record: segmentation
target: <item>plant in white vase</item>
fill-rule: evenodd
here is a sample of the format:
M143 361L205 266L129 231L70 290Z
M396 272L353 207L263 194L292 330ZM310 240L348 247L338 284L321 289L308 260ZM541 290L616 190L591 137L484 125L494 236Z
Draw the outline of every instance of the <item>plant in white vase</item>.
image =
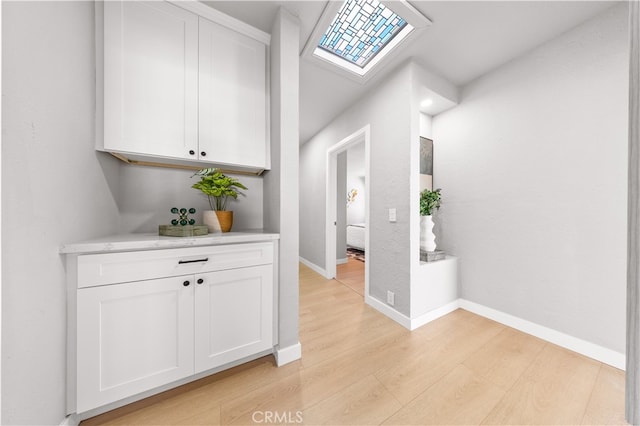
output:
M421 226L420 246L422 250L432 252L436 250L435 235L433 232L434 223L432 214L434 209L439 209L441 202L441 189L438 189L433 190L425 189L420 194L420 204Z
M228 198L238 199L238 195L245 195L239 189L247 190L248 188L234 178L227 176L218 169L214 168L206 168L198 171L192 176L200 176L200 181L192 185L192 188L199 190L207 196L210 206L212 210L203 212L203 221L209 228L209 232L229 232L233 223L233 211L226 211Z

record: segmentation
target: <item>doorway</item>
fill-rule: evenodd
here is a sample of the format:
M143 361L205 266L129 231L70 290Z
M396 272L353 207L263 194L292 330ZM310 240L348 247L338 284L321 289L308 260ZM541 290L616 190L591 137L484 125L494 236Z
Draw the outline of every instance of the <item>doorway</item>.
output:
M366 258L364 243L366 197L365 184L365 151L364 140L351 146L346 150L338 154L337 169L337 193L336 203L337 207L336 246L337 258L336 279L364 298L364 269Z
M355 225L349 222L349 216L354 223L359 218L364 221L355 224L360 226L361 243L355 243L365 257L369 250L369 208L368 197L370 193L370 172L370 126L367 125L331 147L327 151L326 226L326 255L325 259L327 278L337 278L338 264L338 257L342 258L346 256L346 246L344 254L338 254L338 241L346 243L346 225ZM338 191L339 159L350 150L355 155L361 155L364 164L360 171L356 171L353 175L361 175L363 185L360 192L355 183L347 190L346 173L341 173L341 178L345 191ZM341 272L346 272L353 277L357 275L359 269L364 269L364 284L359 292L368 301L369 273L368 262L354 263L349 264L349 257L340 266ZM351 205L361 207L363 211L361 216L354 214L350 216L347 211L347 203L351 198ZM354 258L352 262L362 262ZM355 193L349 190L356 189ZM340 161L343 165L346 161Z

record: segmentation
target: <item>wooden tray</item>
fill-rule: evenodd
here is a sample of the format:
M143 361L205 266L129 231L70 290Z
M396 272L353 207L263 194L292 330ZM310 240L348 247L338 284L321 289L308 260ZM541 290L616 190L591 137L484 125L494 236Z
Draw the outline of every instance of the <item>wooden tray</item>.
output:
M207 235L208 233L208 226L204 225L187 225L183 226L175 225L159 225L159 235L163 236L182 237L189 237Z

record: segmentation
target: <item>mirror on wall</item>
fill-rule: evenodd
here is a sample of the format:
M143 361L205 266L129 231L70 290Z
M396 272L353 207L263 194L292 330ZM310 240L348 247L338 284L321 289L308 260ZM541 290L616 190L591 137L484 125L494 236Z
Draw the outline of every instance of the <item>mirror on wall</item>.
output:
M420 191L426 189L433 190L433 140L424 137L420 137Z

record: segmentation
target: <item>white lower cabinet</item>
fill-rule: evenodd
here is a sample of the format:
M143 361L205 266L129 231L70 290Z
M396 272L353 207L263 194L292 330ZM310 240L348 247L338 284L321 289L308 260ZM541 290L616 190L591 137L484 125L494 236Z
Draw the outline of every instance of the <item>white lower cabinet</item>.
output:
M181 249L78 256L73 264L78 272L74 303L76 307L75 342L70 348L75 354L75 386L73 412L82 413L254 355L272 350L274 343L274 279L272 243L253 243L210 248L197 255L198 249L184 249L184 257L180 258ZM172 271L176 276L140 280L141 271L131 267L139 259L143 272L146 264L153 264L155 268L148 268L150 277L161 271ZM129 276L137 278L128 282L100 284L89 287L81 281L98 282L93 271L101 271L107 282L114 275L126 282ZM224 266L251 263L256 264L240 267Z
M78 293L77 336L78 341L77 368L77 411L82 412L191 375L194 368L194 317L193 313L194 293L193 277L174 277L81 289Z
M196 276L195 319L195 369L196 373L220 366L233 361L271 348L273 331L272 320L273 290L272 265L254 267L216 272Z

